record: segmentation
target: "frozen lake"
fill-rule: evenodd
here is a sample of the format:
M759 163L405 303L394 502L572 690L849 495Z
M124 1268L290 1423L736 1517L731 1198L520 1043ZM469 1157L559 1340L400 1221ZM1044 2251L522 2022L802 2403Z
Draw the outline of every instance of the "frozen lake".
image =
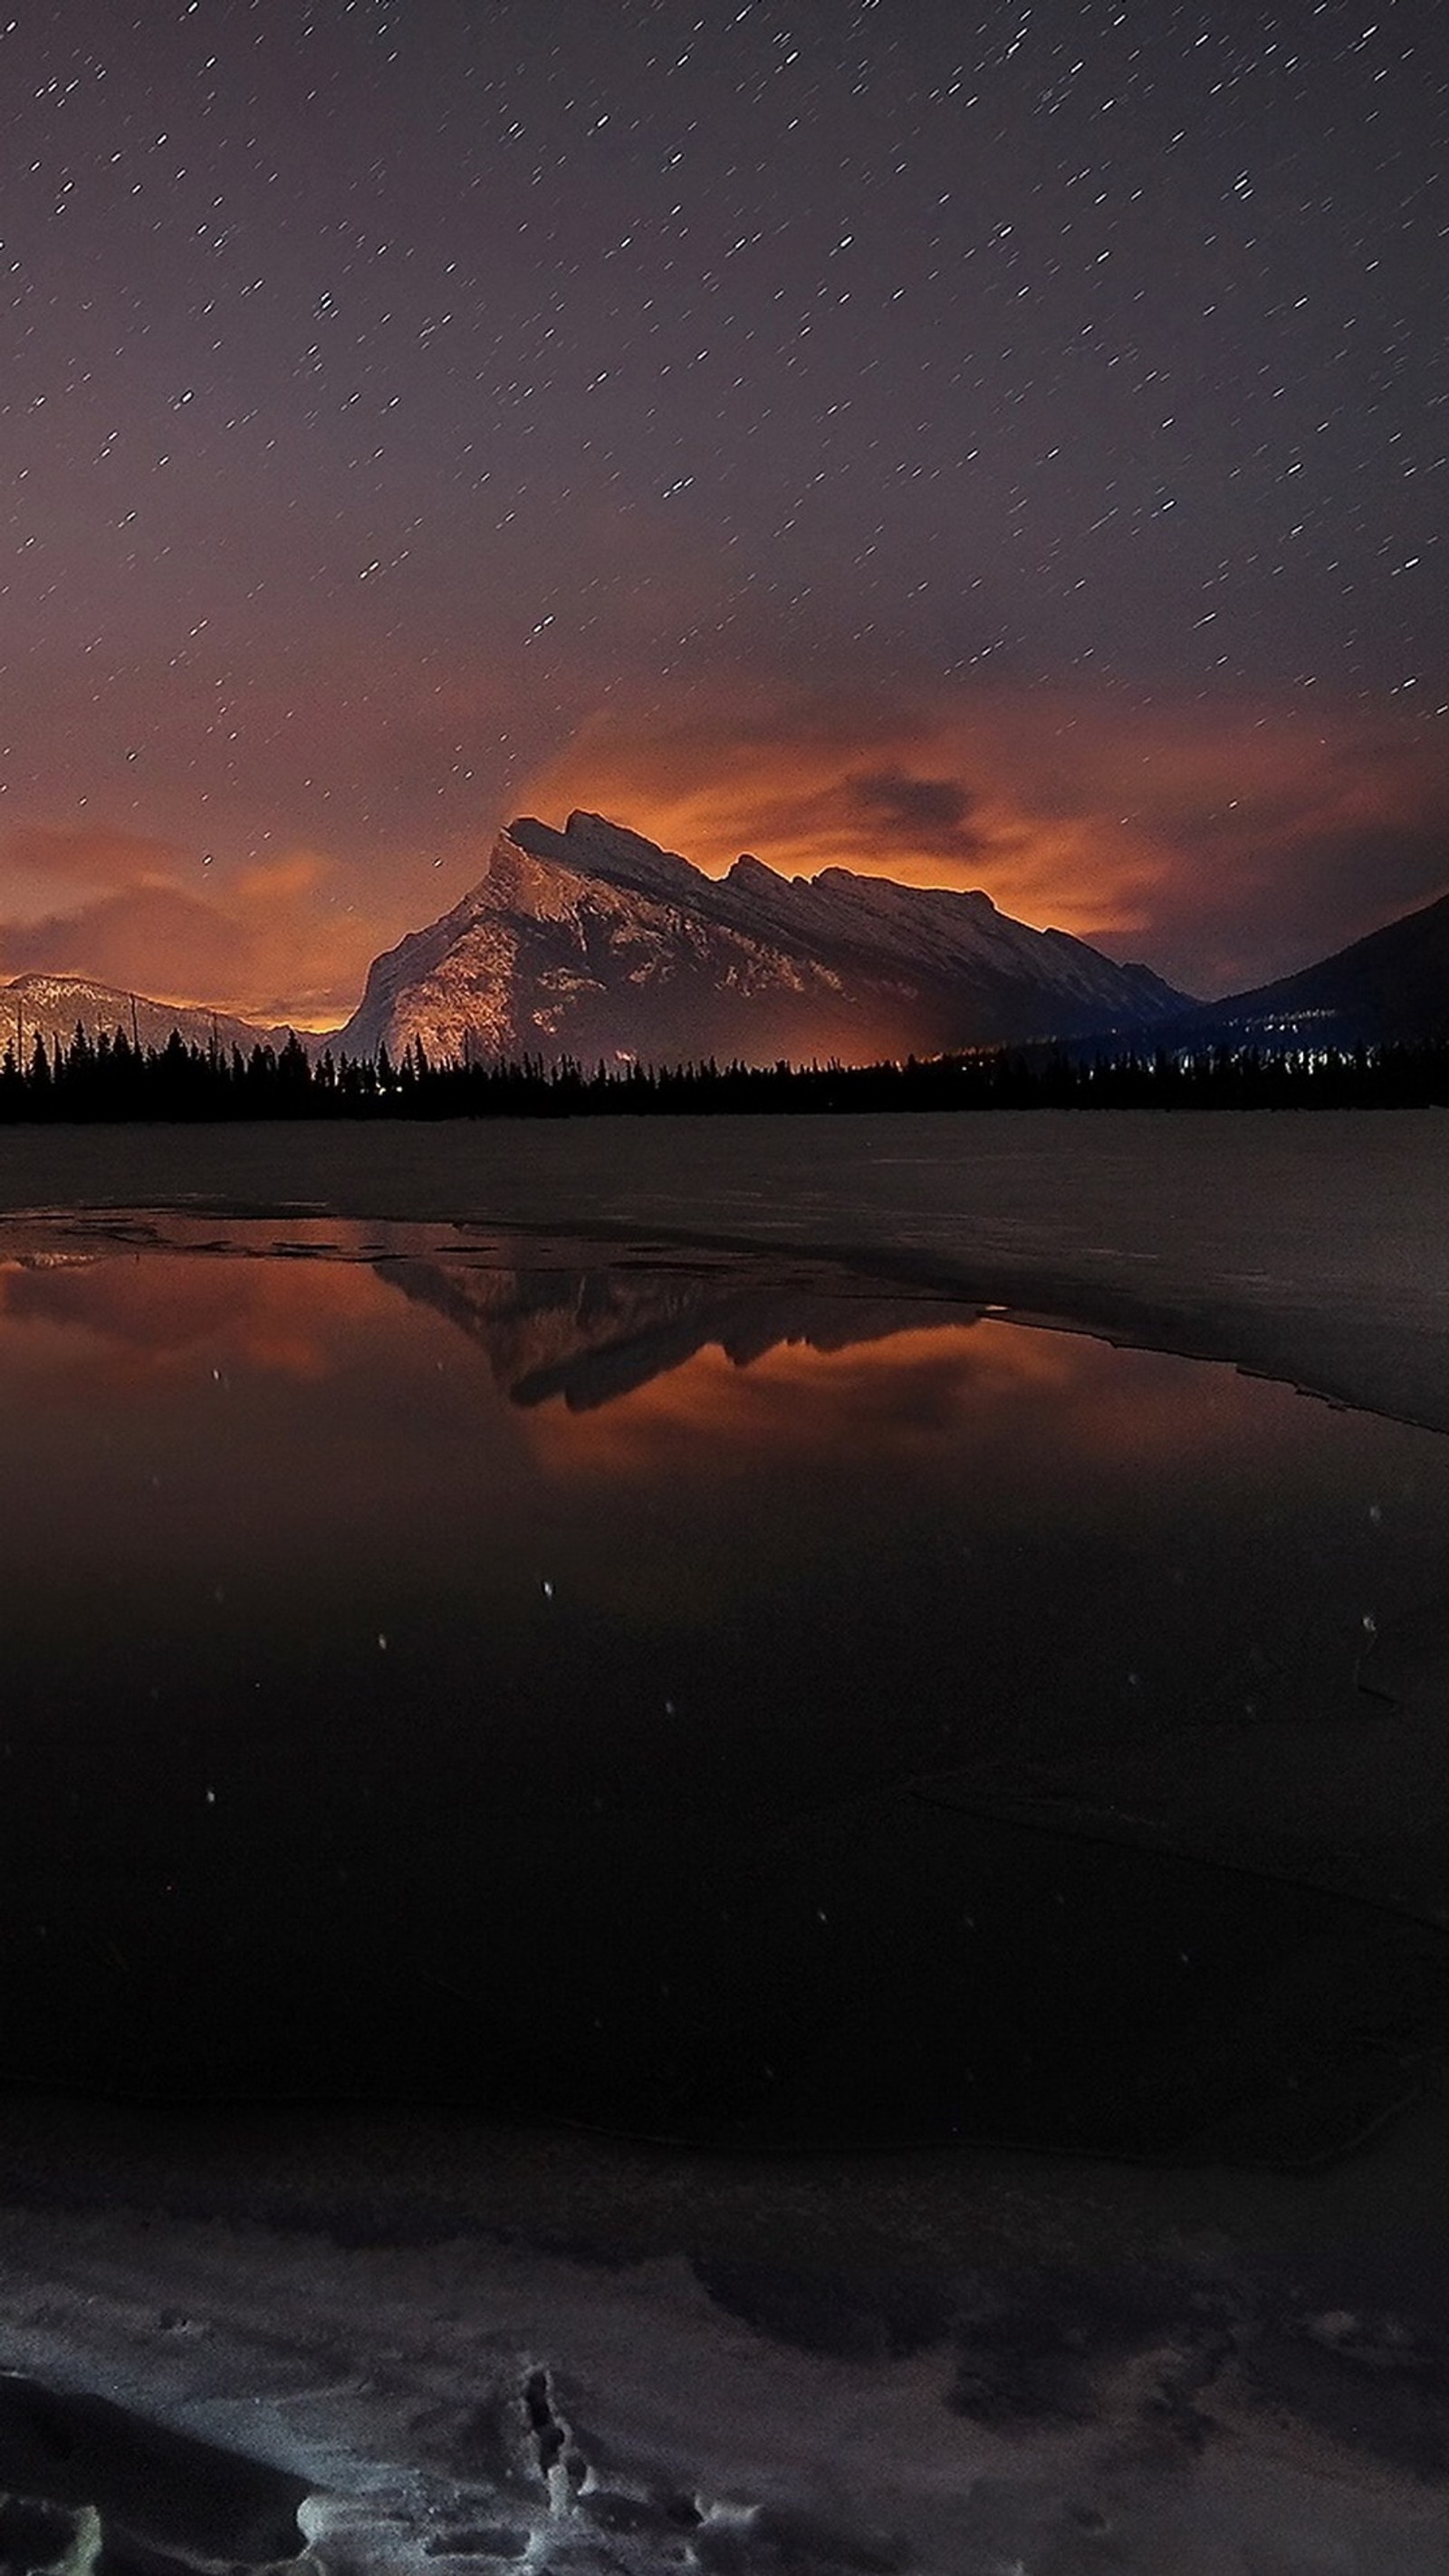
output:
M1404 1707L1404 1643L1449 1620L1449 1442L1214 1365L1033 1326L827 1263L483 1234L475 1228L139 1217L10 1226L0 1241L0 1508L4 1508L5 1808L17 1826L0 1895L0 2009L11 2081L149 2097L467 2102L494 2117L554 2117L672 2143L771 2146L992 2142L1134 2155L1215 2152L1293 2166L1333 2153L1415 2090L1446 1966L1441 1845L1424 1846L1425 1719ZM1226 1770L1242 1813L1195 1783Z
M1449 1237L1449 1119L1432 1112L1031 1113L493 1122L9 1129L0 1138L0 1209L175 1206L323 1212L366 1220L460 1220L555 1233L597 1232L850 1254L1022 1310L1072 1315L1101 1329L1262 1369L1367 1407L1449 1428L1442 1336L1449 1326L1441 1247Z
M762 1122L748 1136L663 1130L7 1137L0 1252L5 1817L0 2252L14 2383L0 2382L0 2484L79 2502L35 2465L39 2422L170 2566L279 2548L299 2494L306 2565L1029 2573L1033 2576L1442 2576L1449 2262L1440 2063L1449 1979L1449 1447L1443 1435L1437 1121L1352 1124L1333 1201L1323 1120ZM221 2470L208 2520L206 2454L151 2454L127 2416L44 2414L74 2396L274 2471Z

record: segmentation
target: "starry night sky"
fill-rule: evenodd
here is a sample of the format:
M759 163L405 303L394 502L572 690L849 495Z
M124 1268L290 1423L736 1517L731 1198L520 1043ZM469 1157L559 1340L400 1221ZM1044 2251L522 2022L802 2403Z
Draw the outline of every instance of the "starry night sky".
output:
M798 870L834 861L990 893L1208 993L1282 973L1449 886L1449 331L1449 35L1438 0L609 0L17 1L0 37L3 573L0 619L0 974L47 965L166 995L326 1023L351 1009L370 955L462 893L507 814L593 805L717 868L743 848Z

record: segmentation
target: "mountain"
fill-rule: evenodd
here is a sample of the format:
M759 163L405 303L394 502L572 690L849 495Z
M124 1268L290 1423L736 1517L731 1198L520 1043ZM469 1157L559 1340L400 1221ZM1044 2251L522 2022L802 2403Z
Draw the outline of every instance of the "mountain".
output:
M501 832L482 880L449 912L374 961L359 1008L333 1042L349 1054L399 1053L416 1038L434 1058L642 1061L828 1059L857 1062L1154 1023L1183 1008L1186 998L1141 965L1119 965L1060 930L1035 930L999 912L987 894L914 888L832 867L815 879L787 878L745 855L718 881L680 857L597 815L573 812L563 832L526 817Z
M163 1048L176 1028L186 1043L209 1047L213 1039L226 1051L236 1044L246 1055L258 1044L281 1047L293 1033L289 1028L264 1027L202 1008L162 1003L106 987L83 978L34 972L0 986L0 1055L10 1046L27 1061L38 1033L50 1044L68 1045L79 1023L93 1040L102 1032L123 1032L129 1042L136 1036L143 1048Z
M1196 1037L1217 1042L1284 1046L1301 1042L1343 1045L1449 1038L1449 896L1444 896L1288 977L1192 1010L1151 1033L1172 1044Z

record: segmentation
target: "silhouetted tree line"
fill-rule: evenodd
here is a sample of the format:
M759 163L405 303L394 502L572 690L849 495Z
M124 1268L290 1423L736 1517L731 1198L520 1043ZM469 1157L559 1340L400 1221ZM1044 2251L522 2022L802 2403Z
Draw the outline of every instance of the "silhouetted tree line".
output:
M163 1047L141 1047L120 1030L91 1037L80 1025L66 1046L37 1035L23 1064L11 1042L0 1059L0 1121L180 1121L384 1117L422 1118L1056 1108L1225 1109L1449 1106L1449 1041L1273 1050L1250 1046L1098 1053L1036 1047L848 1067L836 1063L760 1068L709 1060L681 1067L583 1065L574 1061L432 1062L417 1040L394 1063L384 1048L374 1060L323 1052L314 1060L294 1037L279 1049L188 1045L175 1030Z

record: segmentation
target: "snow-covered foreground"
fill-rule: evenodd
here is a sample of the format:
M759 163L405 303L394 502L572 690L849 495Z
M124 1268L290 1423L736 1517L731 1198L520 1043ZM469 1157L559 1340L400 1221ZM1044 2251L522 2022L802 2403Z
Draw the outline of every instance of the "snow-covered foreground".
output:
M1133 2168L991 2153L755 2161L665 2156L558 2134L527 2137L449 2116L186 2118L16 2101L0 2107L0 2369L0 2486L57 2498L75 2569L96 2561L92 2503L134 2539L102 2563L147 2576L183 2568L274 2566L288 2551L336 2576L455 2567L890 2576L1449 2576L1449 2109L1442 2087L1331 2169L1303 2174ZM1025 1310L1230 1359L1448 1428L1449 1125L1437 1117L1035 1118L619 1123L468 1129L13 1132L0 1138L0 1205L290 1209L838 1249ZM1447 1663L1432 1639L1400 1697L1413 1725L1424 1849L1447 1822L1431 1735ZM284 2472L260 2500L196 2453L156 2449L155 2426ZM91 2415L67 2402L100 2398L140 2420Z
M306 2491L295 2546L306 2565L363 2572L459 2566L957 2576L1439 2576L1449 2564L1449 2486L1444 2467L1443 2121L1428 2113L1336 2174L1307 2181L1066 2168L991 2158L693 2166L554 2137L529 2140L425 2123L208 2136L31 2109L8 2124L9 2207L0 2228L5 2364L48 2390L98 2392L146 2420L284 2471ZM115 2499L151 2543L146 2570L244 2559L246 2524L202 2558L187 2486L162 2471L146 2500ZM0 2383L0 2460L11 2437Z

